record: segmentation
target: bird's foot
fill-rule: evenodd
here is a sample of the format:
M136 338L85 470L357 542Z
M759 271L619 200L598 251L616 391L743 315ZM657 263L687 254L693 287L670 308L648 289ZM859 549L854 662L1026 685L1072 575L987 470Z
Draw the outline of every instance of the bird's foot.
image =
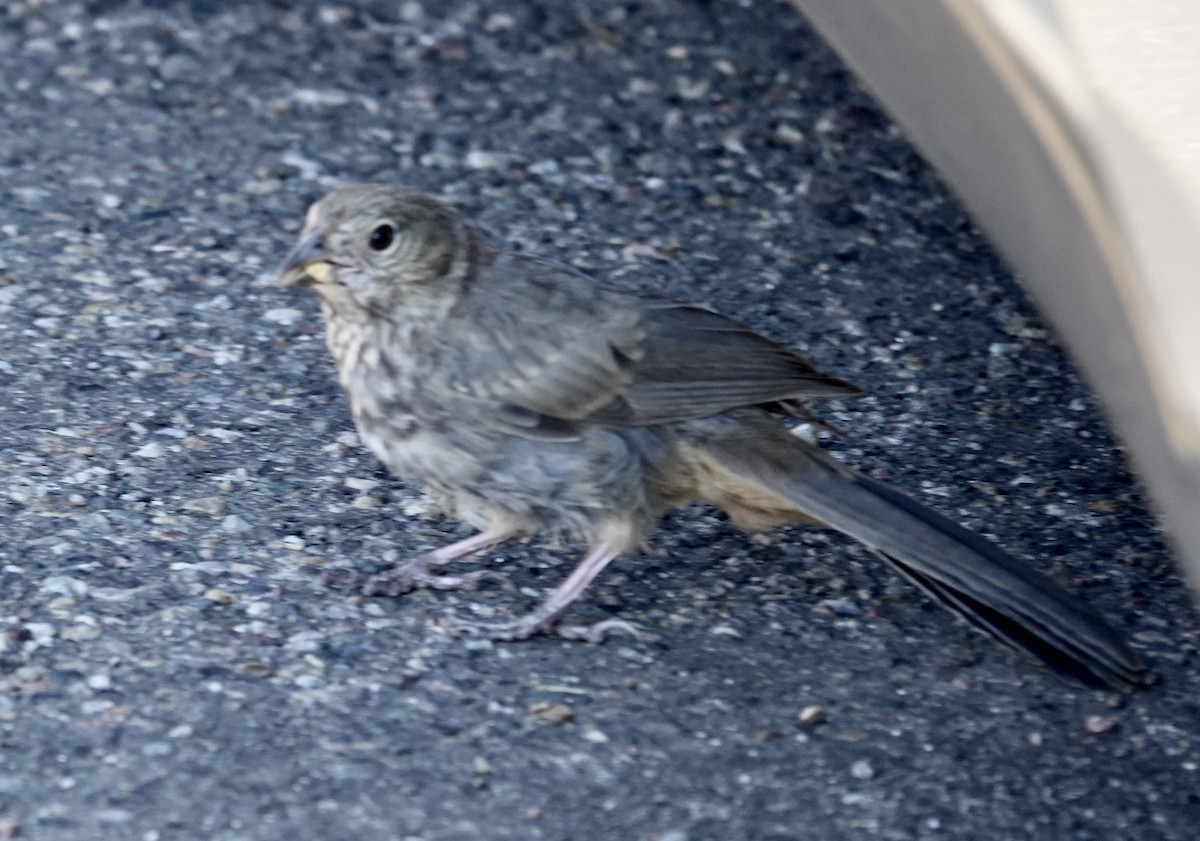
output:
M509 584L505 577L491 570L483 570L457 574L439 574L432 571L419 558L403 565L366 577L359 589L364 595L397 597L418 589L459 590L476 590L486 581Z
M442 623L445 630L454 635L496 641L514 641L525 640L540 634L555 635L565 639L599 644L613 633L624 633L638 639L642 634L637 625L623 620L610 619L591 624L577 625L561 624L557 616L545 617L536 612L512 620L495 622L467 620L455 617L447 617Z
M551 630L563 639L584 641L595 644L603 643L610 635L619 634L624 634L636 639L641 639L644 634L643 629L634 623L618 619L609 619L590 624L576 625L557 625Z
M447 564L446 558L438 554L438 550L420 555L406 563L376 574L368 575L344 569L332 569L323 573L320 580L326 586L338 589L353 589L369 596L384 596L397 597L418 589L459 590L476 590L487 580L511 586L505 577L491 570L484 570L455 574L441 574L436 571Z

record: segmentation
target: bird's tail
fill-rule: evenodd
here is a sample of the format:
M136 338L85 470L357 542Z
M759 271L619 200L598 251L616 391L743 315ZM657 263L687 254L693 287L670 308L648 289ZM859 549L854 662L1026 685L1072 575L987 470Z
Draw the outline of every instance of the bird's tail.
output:
M1070 674L1093 686L1131 687L1146 683L1145 667L1115 629L1089 605L1037 571L1021 563L987 541L887 485L854 472L822 452L779 429L758 427L748 436L740 430L713 435L692 448L692 461L707 478L699 483L702 498L728 509L737 521L785 519L779 515L786 507L855 538L883 557L910 580L976 626L1015 648L1027 651L1057 671ZM759 510L746 510L747 500Z

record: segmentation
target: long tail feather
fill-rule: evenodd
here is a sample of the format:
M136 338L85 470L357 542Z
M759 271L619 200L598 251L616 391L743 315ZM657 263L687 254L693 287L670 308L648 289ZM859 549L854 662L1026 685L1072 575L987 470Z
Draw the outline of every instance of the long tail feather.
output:
M1011 557L997 547L891 487L849 470L828 456L796 440L751 440L737 436L705 442L709 463L738 480L780 498L803 514L855 538L892 563L902 574L967 620L1013 647L1029 652L1057 671L1073 675L1090 685L1133 686L1144 684L1147 674L1139 658L1096 610L1042 574Z

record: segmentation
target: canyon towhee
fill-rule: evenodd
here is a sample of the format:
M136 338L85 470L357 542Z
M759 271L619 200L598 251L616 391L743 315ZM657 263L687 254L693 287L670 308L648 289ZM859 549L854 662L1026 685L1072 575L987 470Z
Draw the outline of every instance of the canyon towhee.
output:
M612 559L638 545L667 509L700 500L721 507L737 526L754 532L784 522L820 522L859 540L932 596L995 637L1093 685L1130 686L1145 681L1140 659L1095 610L1041 574L895 489L858 473L791 433L784 421L814 398L857 395L858 389L745 326L703 307L649 298L605 286L568 267L494 248L456 210L426 195L399 186L367 184L339 188L311 207L301 237L281 268L280 285L310 287L320 296L329 344L362 441L399 477L420 480L480 533L368 579L365 593L395 595L420 587L467 588L485 574L445 574L444 566L515 536L562 534L587 542L587 556L536 610L509 622L453 622L459 632L512 641L546 631L593 640L623 623L612 620L589 627L563 625L561 615Z

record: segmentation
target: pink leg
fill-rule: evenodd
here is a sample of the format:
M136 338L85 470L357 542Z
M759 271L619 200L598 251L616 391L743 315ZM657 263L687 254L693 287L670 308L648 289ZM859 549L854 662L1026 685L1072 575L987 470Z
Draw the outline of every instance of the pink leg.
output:
M475 535L445 546L421 554L404 564L369 577L361 588L365 595L382 595L395 597L419 588L440 589L475 589L483 579L495 577L495 573L486 570L456 575L437 575L436 570L475 553L503 542L513 536L512 532L483 531Z
M608 620L589 626L559 626L558 622L566 608L577 599L594 579L619 553L607 544L600 544L589 552L563 583L550 593L538 608L516 619L503 622L479 622L451 619L452 630L464 635L506 641L526 639L536 634L553 630L562 637L598 642L611 630L622 630L636 635L636 631L631 624L618 620Z

